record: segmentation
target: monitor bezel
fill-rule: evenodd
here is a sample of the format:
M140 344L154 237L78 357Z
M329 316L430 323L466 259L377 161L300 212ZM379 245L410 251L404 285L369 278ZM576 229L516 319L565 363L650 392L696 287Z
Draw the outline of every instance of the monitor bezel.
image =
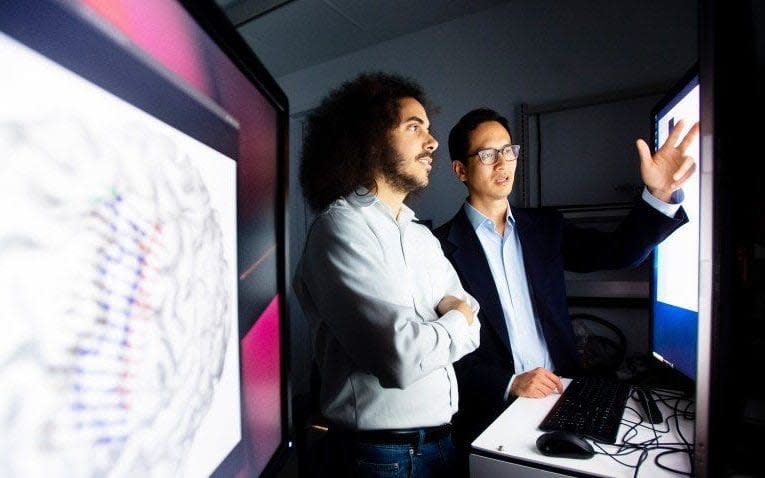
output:
M274 476L282 469L287 460L294 441L294 433L291 417L292 401L291 396L290 349L288 312L287 261L287 201L288 165L289 103L286 95L273 77L239 33L220 7L212 1L186 0L177 0L183 7L243 74L262 93L277 112L277 157L276 174L277 178L275 210L277 273L277 288L279 299L280 321L280 340L282 416L282 438L281 442L259 476ZM247 331L239 331L242 336Z

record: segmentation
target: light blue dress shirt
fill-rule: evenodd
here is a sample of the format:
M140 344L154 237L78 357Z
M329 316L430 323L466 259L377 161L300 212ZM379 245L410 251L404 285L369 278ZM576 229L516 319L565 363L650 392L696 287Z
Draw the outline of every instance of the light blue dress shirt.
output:
M541 367L553 371L555 368L542 332L542 328L532 303L523 260L523 251L509 204L507 216L503 235L497 232L495 223L466 202L464 208L466 215L477 235L487 260L497 291L502 308L515 366L515 373L511 378L505 393L505 399L508 398L515 377L519 374ZM674 192L671 205L656 198L644 188L642 197L650 206L669 217L674 217L684 196L681 190Z

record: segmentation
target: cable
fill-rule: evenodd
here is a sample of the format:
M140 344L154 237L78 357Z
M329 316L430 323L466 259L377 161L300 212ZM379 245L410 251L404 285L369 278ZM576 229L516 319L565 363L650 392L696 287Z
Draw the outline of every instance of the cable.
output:
M659 467L665 470L678 474L688 476L693 476L693 471L691 468L691 472L687 472L680 470L675 469L660 463L660 457L670 454L684 452L684 450L676 449L672 449L661 452L654 457L654 463ZM692 459L691 461L691 467L692 465Z
M692 476L694 472L693 467L693 445L685 436L682 431L680 420L692 420L695 415L693 409L695 402L684 394L671 390L653 389L657 400L672 412L664 420L664 426L660 428L653 423L645 424L643 415L634 408L626 405L625 410L629 410L641 420L637 421L622 417L621 424L627 427L623 432L620 444L608 444L592 441L598 450L597 454L606 455L619 464L627 468L633 469L633 478L637 478L645 462L650 456L650 452L656 452L653 461L655 466L664 470L684 476ZM680 453L687 456L690 463L690 472L679 470L662 462L663 458ZM639 430L651 430L653 436L639 442L635 441L639 435ZM680 441L662 441L666 434L674 432ZM632 464L623 459L632 456L639 452L636 462ZM616 447L616 451L612 452L606 449L604 445Z

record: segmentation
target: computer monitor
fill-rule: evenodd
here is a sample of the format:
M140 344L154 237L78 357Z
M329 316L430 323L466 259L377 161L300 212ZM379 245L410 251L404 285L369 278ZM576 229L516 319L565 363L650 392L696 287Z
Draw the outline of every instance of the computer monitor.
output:
M274 472L284 456L290 435L285 329L285 222L287 99L214 2L162 0L21 0L4 2L0 14L0 190L0 423L0 476L257 476Z
M662 363L670 366L691 381L695 380L697 368L697 344L699 297L700 175L698 171L682 186L683 199L682 203L689 220L654 249L651 283L651 350L654 357ZM651 113L654 149L658 149L665 141L679 119L684 119L684 130L680 138L699 118L699 74L695 65L655 106ZM699 160L699 141L695 140L687 152Z

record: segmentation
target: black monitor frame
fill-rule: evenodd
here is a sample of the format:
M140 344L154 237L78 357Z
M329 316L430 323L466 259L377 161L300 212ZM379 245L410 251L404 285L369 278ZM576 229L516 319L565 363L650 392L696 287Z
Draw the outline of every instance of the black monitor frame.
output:
M694 474L701 478L744 474L758 475L761 470L761 447L740 447L746 443L760 443L765 426L747 419L747 402L764 396L765 388L760 381L751 382L748 377L765 367L765 355L760 344L765 334L758 308L765 298L763 278L752 274L760 260L753 251L764 242L763 212L765 208L765 168L762 160L747 161L759 155L763 126L762 112L765 108L765 11L757 0L730 2L703 0L699 2L699 57L701 96L701 144L702 206L707 223L702 227L700 277L700 316L704 316L704 327L699 330L699 356L696 395ZM753 120L741 115L745 112L754 112Z
M244 40L220 7L211 0L178 0L191 15L248 79L267 97L278 113L278 157L282 159L277 162L277 198L275 211L277 242L276 249L279 304L282 319L280 323L281 373L281 393L284 400L282 404L282 438L281 443L262 472L261 476L276 476L283 467L287 460L294 442L294 433L292 421L292 397L290 364L291 348L289 339L290 335L287 301L290 289L287 284L288 239L286 226L288 222L287 211L287 192L288 178L289 104L287 96L250 47ZM226 461L215 474L225 476ZM240 340L245 332L240 326ZM226 462L235 457L235 451Z

